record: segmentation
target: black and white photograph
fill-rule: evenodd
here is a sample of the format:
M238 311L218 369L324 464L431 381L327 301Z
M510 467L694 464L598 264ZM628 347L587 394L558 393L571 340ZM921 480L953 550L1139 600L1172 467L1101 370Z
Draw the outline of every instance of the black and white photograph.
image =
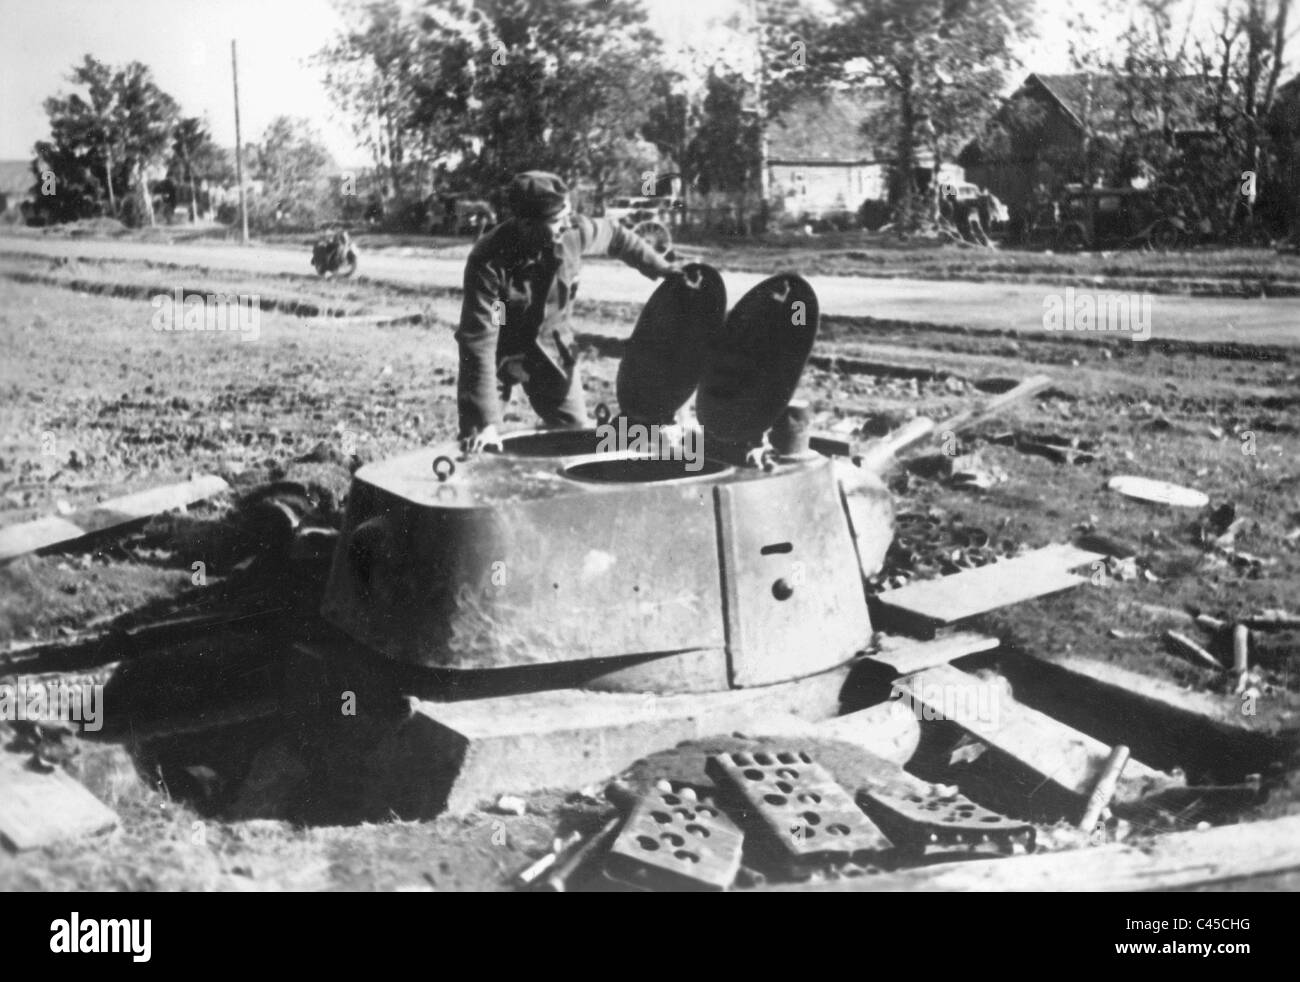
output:
M1147 965L1164 954L1247 967L1258 930L1240 896L1300 889L1300 7L1277 0L5 0L0 38L0 892L55 904L20 948L149 963L159 927L112 912L112 894L815 893L1164 895L1107 901L1069 929L1080 956ZM1219 897L1180 909L1172 893Z

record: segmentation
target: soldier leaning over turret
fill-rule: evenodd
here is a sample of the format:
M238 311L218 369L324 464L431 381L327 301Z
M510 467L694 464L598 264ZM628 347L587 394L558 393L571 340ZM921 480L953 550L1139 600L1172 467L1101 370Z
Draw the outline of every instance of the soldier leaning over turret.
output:
M476 243L466 264L462 313L456 336L460 349L458 386L459 436L467 452L500 445L501 406L519 383L546 427L579 428L589 425L570 316L577 289L582 255L613 255L652 279L681 272L680 266L657 253L648 243L609 219L571 215L567 187L557 175L532 170L515 176L505 190L514 217L495 227Z

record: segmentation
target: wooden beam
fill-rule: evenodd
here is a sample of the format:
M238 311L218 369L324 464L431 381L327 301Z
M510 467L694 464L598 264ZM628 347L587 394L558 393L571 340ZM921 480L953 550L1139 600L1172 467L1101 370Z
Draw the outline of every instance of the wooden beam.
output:
M916 417L884 436L859 445L851 441L839 440L832 435L814 434L810 440L810 448L829 455L858 456L861 467L881 474L895 465L897 455L923 441L933 434L957 433L981 424L1015 403L1037 393L1052 383L1050 376L1038 375L1025 380L1009 390L993 397L979 402L969 409L938 423L925 417Z
M878 653L860 659L861 664L878 666L892 677L907 675L940 665L945 665L958 658L995 649L1000 645L999 639L974 632L960 632L937 639L925 640L883 635Z
M1091 566L1094 562L1104 562L1108 557L1107 553L1069 543L1051 543L1028 554L1039 558L1045 563L1055 565L1062 569L1075 570L1085 565Z
M899 680L893 684L914 709L919 707L927 719L944 719L959 726L977 740L1037 774L1044 781L1085 800L1094 789L1110 755L1111 747L1013 699L1004 687L944 665ZM1150 785L1168 786L1173 779L1134 760L1126 769L1125 779L1137 779L1146 791Z
M217 476L202 476L189 481L127 495L78 512L68 517L51 516L0 529L0 562L49 547L73 542L90 535L125 527L163 512L190 505L230 489L227 483Z
M1103 556L1070 546L1058 544L989 565L883 592L873 597L873 622L880 626L929 633L938 627L952 625L995 609L1075 587L1087 581L1069 570Z
M506 792L527 792L548 787L579 787L600 780L661 749L706 736L737 731L755 733L772 724L774 714L792 713L813 722L836 716L852 663L794 681L725 691L663 695L558 689L441 702L413 701L410 715L377 743L365 761L367 806L404 815L436 815L445 810L456 814L474 809L479 801ZM305 658L315 660L329 649L302 641L293 647Z
M116 814L60 768L43 774L27 769L21 755L0 751L0 838L11 850L22 851L39 848L68 839L103 831L115 827L118 821Z
M261 622L281 618L287 607L242 612L233 606L215 612L182 616L160 621L140 623L129 627L108 626L79 632L70 636L31 642L18 642L0 651L0 677L18 673L53 673L77 670L107 661L136 656L152 649L206 637L229 628L259 631Z
M1053 383L1052 377L1044 375L1037 375L1026 379L1010 390L982 401L973 407L938 423L935 431L941 434L945 431L960 432L981 424L999 413L1010 405L1036 394Z
M1018 653L1001 661L1002 670L1020 696L1062 722L1094 734L1103 740L1127 743L1145 762L1166 770L1177 766L1194 773L1208 768L1224 779L1234 780L1264 770L1271 761L1286 759L1296 752L1300 739L1294 731L1271 732L1262 718L1244 714L1241 697L1181 688L1173 683L1092 658L1073 655L1056 655L1050 658Z
M1176 653L1200 667L1222 672L1226 667L1208 651L1190 638L1172 630L1167 630L1164 635L1165 641Z
M1073 685L1088 681L1108 687L1114 696L1125 695L1136 697L1188 716L1194 716L1226 728L1258 733L1268 730L1266 726L1254 724L1253 718L1243 715L1240 710L1240 700L1232 696L1183 688L1173 682L1137 672L1118 665L1076 655L1062 655L1049 658L1033 658L1035 670L1040 671L1046 668L1066 673L1074 677Z
M941 864L901 872L812 884L782 884L769 890L806 892L944 891L959 892L1123 892L1180 889L1273 874L1300 868L1300 815L1284 818L1160 836L1140 847L1118 844L1026 856Z

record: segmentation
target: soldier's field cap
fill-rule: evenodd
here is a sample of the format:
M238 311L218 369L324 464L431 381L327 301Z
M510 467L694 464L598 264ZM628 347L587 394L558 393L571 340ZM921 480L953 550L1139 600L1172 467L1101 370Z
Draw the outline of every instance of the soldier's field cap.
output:
M527 171L514 176L507 186L507 198L512 210L519 218L550 218L560 213L566 205L569 189L559 176L545 171Z

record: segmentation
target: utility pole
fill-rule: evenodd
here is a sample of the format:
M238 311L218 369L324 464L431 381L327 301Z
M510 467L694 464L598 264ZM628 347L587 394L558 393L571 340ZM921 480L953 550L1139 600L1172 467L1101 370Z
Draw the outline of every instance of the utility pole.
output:
M241 221L241 240L244 245L249 242L247 210L242 165L242 138L240 122L236 46L236 42L233 38L231 42L236 138L235 155Z

